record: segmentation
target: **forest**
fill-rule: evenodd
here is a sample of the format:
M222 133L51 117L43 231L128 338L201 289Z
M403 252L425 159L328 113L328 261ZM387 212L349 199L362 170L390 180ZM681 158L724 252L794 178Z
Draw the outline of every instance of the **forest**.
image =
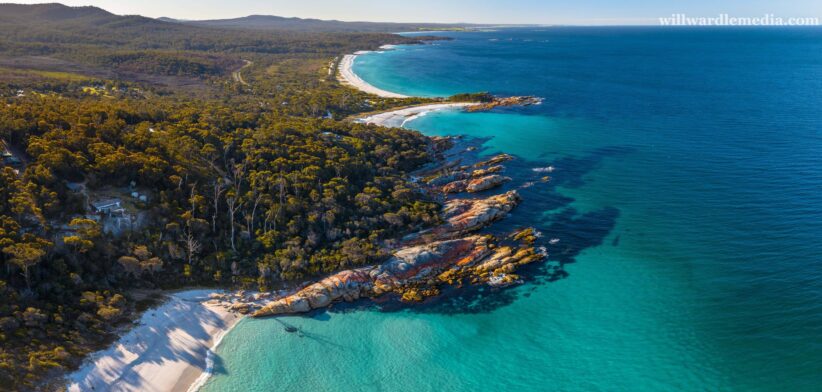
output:
M416 43L420 40L382 33L272 32L216 29L168 23L148 18L116 16L92 7L72 8L54 4L32 6L0 5L0 199L0 369L0 383L12 390L40 390L54 374L76 367L85 356L106 344L151 302L136 292L197 286L266 290L349 267L380 262L401 235L439 222L438 205L409 180L408 173L433 159L427 138L418 133L341 121L352 114L427 101L423 99L381 99L343 86L334 79L335 59L346 53L390 43ZM242 83L231 74L242 71Z

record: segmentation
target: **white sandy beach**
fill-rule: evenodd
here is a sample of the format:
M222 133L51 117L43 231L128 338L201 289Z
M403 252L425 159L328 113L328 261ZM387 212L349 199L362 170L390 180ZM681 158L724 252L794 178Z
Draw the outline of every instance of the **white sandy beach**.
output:
M458 102L460 103L444 103L426 104L403 108L386 112L370 115L356 120L359 122L389 127L401 127L408 121L416 117L435 111L462 108L478 104L474 103ZM353 54L345 55L340 62L339 67L338 80L342 83L353 87L362 91L382 97L393 98L409 98L409 96L395 93L380 89L368 83L359 77L352 69L355 58L360 54L369 53L361 51ZM384 45L379 49L389 50L393 49L395 45Z
M442 103L428 104L408 107L386 112L371 115L357 120L359 122L389 127L401 127L408 121L414 118L435 111L463 108L475 105L479 103L461 102L454 103Z
M366 52L359 52L343 56L342 60L340 61L338 79L341 83L349 85L362 91L382 97L389 98L408 98L408 96L387 91L378 88L368 83L355 74L352 69L354 61L357 55Z
M214 303L206 303L214 290L192 290L172 294L167 302L160 307L148 310L143 314L138 325L107 349L95 354L77 371L68 376L68 391L136 391L147 392L188 391L195 382L204 380L203 374L206 369L209 350L242 318Z

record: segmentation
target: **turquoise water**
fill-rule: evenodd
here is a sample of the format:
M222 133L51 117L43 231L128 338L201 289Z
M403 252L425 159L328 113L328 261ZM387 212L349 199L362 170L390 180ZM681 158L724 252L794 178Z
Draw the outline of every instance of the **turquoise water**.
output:
M481 113L436 112L405 125L432 135L466 135L465 143L483 146L482 155L503 151L519 156L508 165L513 189L544 175L531 169L552 165L551 182L520 189L525 201L496 231L532 224L560 243L548 246L551 256L547 265L531 267L527 284L501 292L482 289L454 293L435 303L400 310L390 304L343 306L313 316L243 321L222 341L215 375L202 390L209 392L246 391L631 390L822 391L822 94L822 29L551 28L539 31L515 29L481 33L450 33L456 40L358 57L355 72L375 86L400 93L432 96L484 89L498 94L532 94L546 98L543 105ZM301 327L305 336L284 332L283 323Z

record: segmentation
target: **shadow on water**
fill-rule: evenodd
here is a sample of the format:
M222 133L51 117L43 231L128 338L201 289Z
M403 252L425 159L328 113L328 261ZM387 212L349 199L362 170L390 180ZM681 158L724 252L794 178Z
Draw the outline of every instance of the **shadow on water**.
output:
M222 358L220 355L212 355L212 375L227 375L228 371Z
M564 265L574 262L583 251L601 245L614 228L620 213L617 208L610 206L584 213L570 206L574 199L557 192L558 187L577 188L585 185L584 176L599 167L604 159L633 152L634 148L626 146L615 146L597 149L584 156L567 156L548 162L534 162L519 158L505 163L507 175L514 179L504 187L477 195L484 196L517 188L524 201L504 220L485 231L500 236L522 227L533 226L544 234L534 246L546 246L549 255L545 261L521 267L518 273L528 285L519 290L511 288L495 288L485 285L466 285L444 288L441 295L419 304L402 303L396 295L374 301L366 300L348 304L338 304L324 312L344 313L363 309L384 312L411 311L421 313L454 314L470 314L487 313L511 304L521 296L528 297L535 287L569 277ZM482 146L488 139L462 138L455 148L463 151L470 146ZM480 160L478 151L463 153L459 155L466 164ZM539 180L546 175L550 176L550 181L542 184ZM552 167L554 171L534 169ZM552 238L560 241L551 244Z
M619 210L613 207L608 207L598 210L581 214L575 208L568 208L555 215L552 219L551 224L543 230L561 241L549 253L548 261L557 261L563 265L574 262L576 258L583 250L601 245L613 228L619 215Z
M291 333L300 338L304 338L309 339L330 347L349 350L351 348L339 344L330 340L322 335L306 331L301 326L297 326L286 321L281 318L275 317L271 319L282 325L285 332ZM305 314L311 318L324 321L330 318L326 312L319 312Z

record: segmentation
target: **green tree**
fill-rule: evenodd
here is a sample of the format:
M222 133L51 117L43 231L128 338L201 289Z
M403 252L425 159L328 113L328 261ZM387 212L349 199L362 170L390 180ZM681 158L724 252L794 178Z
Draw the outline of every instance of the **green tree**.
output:
M73 248L77 253L85 253L94 248L95 244L95 241L101 237L101 231L98 224L93 220L81 218L73 218L69 224L69 226L75 231L76 235L68 236L64 237L63 240L65 244Z
M16 243L16 244L3 248L3 252L9 257L8 261L22 269L27 288L31 289L30 274L30 269L39 263L46 253L45 251L36 245L31 243Z

